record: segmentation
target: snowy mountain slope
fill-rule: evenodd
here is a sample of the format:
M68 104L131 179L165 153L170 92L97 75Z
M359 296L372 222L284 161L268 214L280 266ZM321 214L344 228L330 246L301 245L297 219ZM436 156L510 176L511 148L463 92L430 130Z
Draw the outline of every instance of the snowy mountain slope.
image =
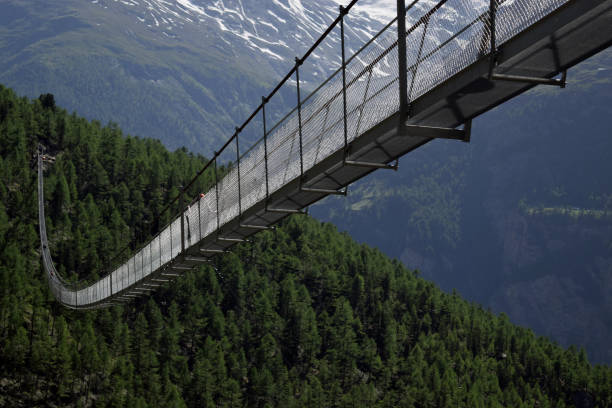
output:
M339 15L339 4L349 4L345 0L145 0L91 0L91 4L102 8L108 12L130 16L132 25L145 27L151 34L174 39L179 43L202 44L221 44L229 56L264 57L277 75L282 76L292 66L295 56L302 56L334 20ZM375 35L396 16L396 2L392 0L361 0L353 6L345 21L345 36L347 57L353 55L355 51ZM486 2L482 0L453 2L436 13L435 23L430 25L427 35L429 41L438 44L483 11ZM307 81L324 78L340 65L340 30L338 26L313 54L314 68L303 79ZM437 3L433 0L422 0L408 11L408 24L413 23Z
M32 97L48 92L55 94L58 103L89 118L115 122L128 132L160 139L171 148L183 146L204 153L210 153L258 104L261 96L269 92L279 79L291 69L295 56L302 56L339 13L338 3L331 0L215 0L66 0L53 4L35 0L3 0L0 4L0 82ZM306 87L322 80L332 70L340 66L339 29L336 29L300 73ZM346 19L347 55L382 27L382 21L356 9ZM288 106L295 103L295 89L285 89ZM373 0L362 0L365 5Z
M174 39L178 42L193 44L209 43L222 44L229 56L235 56L267 59L277 75L283 75L290 69L296 56L302 56L339 14L338 3L332 0L258 0L254 1L238 0L218 0L212 1L190 0L92 0L91 5L103 8L107 12L130 16L132 25L144 27L153 35ZM347 19L346 30L347 54L351 55L358 45L365 43L383 27L382 20L373 18L366 11L356 7ZM321 62L317 67L317 77L324 75L339 65L340 45L339 29L336 29L313 57Z

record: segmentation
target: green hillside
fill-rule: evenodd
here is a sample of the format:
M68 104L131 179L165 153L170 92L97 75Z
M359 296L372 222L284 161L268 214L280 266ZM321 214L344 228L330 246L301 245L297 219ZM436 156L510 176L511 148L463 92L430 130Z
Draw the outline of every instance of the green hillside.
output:
M331 226L306 217L287 218L277 230L262 232L251 242L172 283L149 299L140 300L126 306L90 312L75 312L61 307L50 295L39 259L34 154L40 141L57 160L46 176L48 222L52 251L65 276L101 271L120 246L148 237L154 214L205 161L183 150L170 153L155 141L124 136L118 128L85 121L55 106L49 96L29 101L0 86L0 344L0 406L172 407L242 406L265 407L456 407L612 407L612 368L590 365L585 352L574 347L565 349L478 306L442 291L399 263L366 246L358 244Z

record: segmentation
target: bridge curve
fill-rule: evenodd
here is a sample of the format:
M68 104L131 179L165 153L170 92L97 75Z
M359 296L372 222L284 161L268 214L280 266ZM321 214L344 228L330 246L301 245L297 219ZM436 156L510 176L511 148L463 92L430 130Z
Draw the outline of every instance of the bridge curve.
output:
M612 0L439 0L415 0L406 6L404 0L398 0L398 16L349 58L345 59L344 26L350 23L349 12L358 0L353 0L326 31L259 106L198 175L212 167L217 175L217 163L223 153L235 148L235 166L205 194L197 198L155 236L126 261L93 284L70 284L61 277L53 265L45 225L42 156L38 158L39 219L43 263L53 295L65 306L78 309L105 307L145 295L260 230L265 230L289 214L302 212L303 208L331 194L346 194L347 185L377 169L396 169L399 157L436 138L470 140L471 119L539 84L565 87L565 70L612 44ZM334 29L340 30L342 65L316 89L302 99L299 75L310 55ZM266 108L282 86L294 79L297 94L297 106L270 128L266 128ZM259 123L253 119L260 114L262 118L261 138L244 152L240 152L240 136Z

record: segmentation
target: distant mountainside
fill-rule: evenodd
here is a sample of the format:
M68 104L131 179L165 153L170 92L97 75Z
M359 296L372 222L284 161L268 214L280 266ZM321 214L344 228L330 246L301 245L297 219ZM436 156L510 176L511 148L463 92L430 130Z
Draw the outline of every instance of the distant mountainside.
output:
M205 160L181 149L171 153L155 140L125 137L116 126L103 127L67 113L46 96L31 101L0 85L0 333L0 407L166 407L170 408L247 407L365 408L380 407L609 407L612 403L612 367L590 365L585 352L573 346L565 349L474 304L444 292L379 251L358 243L332 226L302 215L286 219L274 231L262 231L243 244L160 288L154 295L103 310L77 311L67 309L52 298L41 263L37 225L36 174L33 157L39 142L56 158L45 173L49 246L64 278L72 279L77 272L100 273L111 256L130 239L143 240L152 230L145 221L176 193L176 184L184 183Z
M91 2L114 16L129 17L135 30L144 28L152 35L164 38L173 38L181 42L200 46L205 57L207 49L201 46L221 48L227 57L240 58L244 63L248 60L266 61L278 76L284 75L294 63L294 58L309 48L339 14L337 2L332 0L266 0L247 1L235 0L216 1L186 0L169 1L161 0L126 0L122 1L98 0ZM350 24L346 25L349 56L353 51L351 44L364 43L379 31L382 25L378 20L372 18L357 6L349 16ZM317 75L324 76L330 71L330 67L338 67L340 63L340 39L337 31L315 55ZM257 68L251 64L250 69Z
M228 56L221 45L212 46L203 39L201 45L196 42L181 42L154 32L129 15L110 10L90 2L69 0L61 3L49 3L30 1L3 2L0 7L0 82L13 86L20 92L32 96L42 93L52 92L60 104L85 116L106 123L110 121L121 124L130 133L161 139L173 149L184 145L199 151L218 143L234 125L233 116L243 117L257 102L258 98L272 83L271 69L263 57L257 62L258 70L252 70L242 59Z
M612 50L607 50L571 70L567 89L539 87L474 120L471 144L445 141L434 141L401 159L399 172L379 172L351 186L348 199L330 198L311 209L311 213L323 220L330 221L359 241L367 243L421 271L423 276L436 282L447 291L456 288L462 295L509 315L511 321L525 325L564 344L579 344L585 347L592 361L612 363L612 303L609 295L612 288L612 143L609 120L612 116Z
M192 0L68 0L55 4L29 0L5 0L0 5L0 82L34 98L43 93L53 93L58 103L91 119L118 123L126 132L160 140L171 149L183 146L198 152L209 154L241 124L262 99L293 66L295 57L301 57L339 14L339 0L280 0L266 1L218 0L214 1ZM345 30L347 59L395 16L395 2L386 0L361 0L346 18ZM341 65L340 31L338 26L301 68L300 79L305 90L312 89ZM427 33L432 38L447 37L447 29L459 23L453 8L448 6ZM280 90L276 103L289 109L296 104L295 80ZM410 12L414 21L434 4L430 1L420 1ZM486 3L475 3L480 10Z
M29 0L7 0L0 3L0 81L31 97L50 92L67 109L104 123L114 122L130 133L159 139L171 148L185 146L195 151L210 153L243 121L294 63L294 58L303 54L338 15L338 4L330 0L221 1L97 0L93 1L67 0L56 4ZM301 78L308 88L325 78L332 69L340 66L339 34L335 32L310 61ZM347 53L354 51L354 44L362 44L383 25L363 11L354 10L347 25ZM287 107L295 104L295 90L286 89Z

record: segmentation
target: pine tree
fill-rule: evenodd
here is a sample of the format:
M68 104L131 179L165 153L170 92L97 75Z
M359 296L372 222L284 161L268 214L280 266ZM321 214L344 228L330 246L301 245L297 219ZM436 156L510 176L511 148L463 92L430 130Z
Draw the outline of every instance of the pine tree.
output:
M72 377L72 365L70 348L75 346L69 342L69 334L64 317L60 315L55 322L57 337L55 349L55 366L54 371L57 377L56 380L58 386L57 393L60 397L64 397L69 394Z

